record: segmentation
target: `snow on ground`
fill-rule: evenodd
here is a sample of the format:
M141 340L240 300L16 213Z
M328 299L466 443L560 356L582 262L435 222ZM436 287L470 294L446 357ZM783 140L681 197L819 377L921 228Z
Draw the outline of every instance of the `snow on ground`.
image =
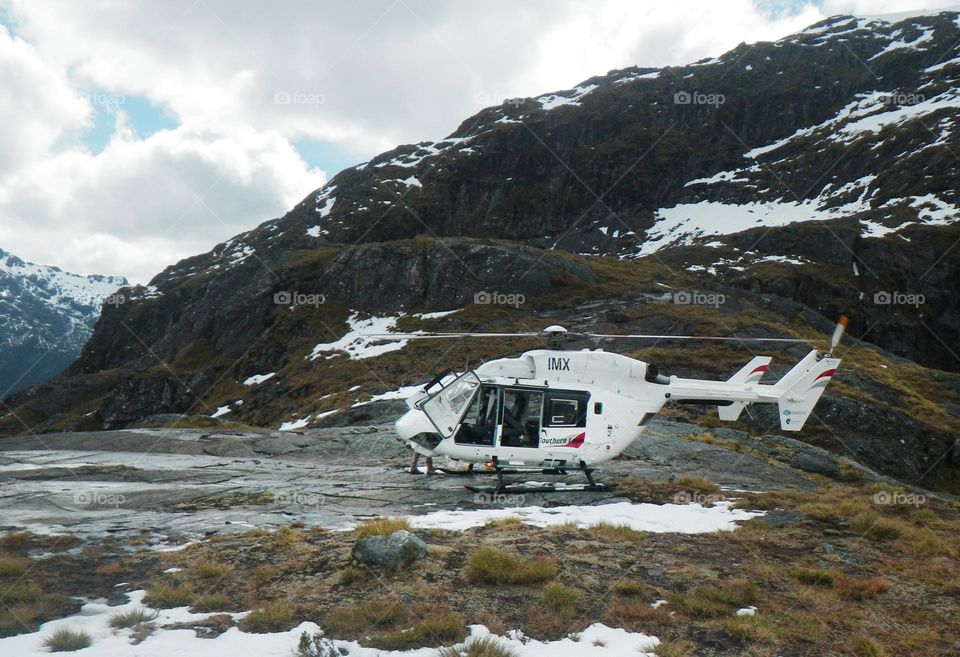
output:
M551 94L538 97L536 99L540 104L542 109L548 111L558 107L567 105L580 106L579 100L584 96L596 89L597 85L591 84L581 87L574 88L569 95Z
M582 528L602 523L626 526L635 530L656 533L676 533L691 534L734 530L737 522L760 516L763 512L730 508L731 502L722 502L708 508L698 504L662 504L619 502L601 505L563 506L547 508L535 506L498 509L443 510L407 518L414 527L460 530L484 525L488 521L517 516L526 524L541 527L553 526L571 522Z
M229 655L233 657L290 657L295 651L302 632L315 633L321 629L313 622L305 622L285 632L265 633L245 633L234 627L214 638L199 638L192 629L164 629L163 625L199 621L218 614L192 614L185 607L160 610L154 622L158 629L138 645L130 644L130 629L114 630L108 626L111 615L141 609L145 591L133 591L127 604L111 607L102 602L87 602L77 615L44 623L37 632L0 639L0 654L11 657L45 654L44 640L58 630L67 629L86 632L92 640L91 646L76 653L85 657L207 657L214 655ZM528 639L517 632L509 632L509 638L492 635L484 625L470 626L470 639L493 636L498 643L513 650L520 657L612 657L627 655L637 657L652 656L652 651L660 642L656 637L609 627L597 622L586 628L577 641L569 638L547 642ZM436 648L423 648L405 651L385 651L361 647L357 642L334 640L332 644L339 653L353 657L436 657ZM248 612L228 614L236 619L244 617Z
M249 386L253 385L257 385L266 381L275 376L276 372L271 373L252 375L243 381L243 385Z
M283 422L278 429L280 431L290 431L302 429L306 427L310 419L310 416L300 419Z
M217 418L222 416L231 412L232 410L229 404L222 406L218 407L210 416L210 418Z
M398 389L374 395L364 401L353 404L354 408L380 401L393 400L405 400L415 395L423 390L423 385L412 385L408 386L402 386Z
M353 312L347 320L349 331L337 341L317 344L307 357L312 361L324 354L330 359L338 354L329 352L345 353L351 360L356 360L374 357L404 348L410 339L379 337L368 337L372 335L381 335L393 332L399 319L406 314L401 312L396 316L371 316L360 320L359 312ZM449 315L459 311L455 310L413 314L414 319L435 319Z

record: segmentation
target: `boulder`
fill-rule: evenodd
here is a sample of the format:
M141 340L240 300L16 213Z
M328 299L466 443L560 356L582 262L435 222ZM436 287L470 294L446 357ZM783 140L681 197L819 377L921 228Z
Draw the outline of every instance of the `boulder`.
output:
M835 462L824 450L810 447L799 448L792 459L791 466L804 471L833 477L839 475L839 470Z
M411 532L404 530L398 530L387 536L367 536L357 541L352 550L352 556L355 560L366 564L377 565L392 569L411 564L427 555L427 546L425 542Z

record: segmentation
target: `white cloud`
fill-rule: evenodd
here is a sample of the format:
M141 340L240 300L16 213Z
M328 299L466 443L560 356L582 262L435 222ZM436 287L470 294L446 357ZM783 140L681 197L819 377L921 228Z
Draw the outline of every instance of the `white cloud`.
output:
M523 3L494 0L470 5L439 0L383 0L349 3L182 0L153 3L119 2L97 5L64 1L0 0L16 24L16 39L0 27L0 245L25 258L83 272L120 273L142 281L179 258L209 249L217 242L282 212L323 182L326 173L309 167L289 144L300 137L336 142L359 159L401 143L444 137L472 112L507 98L569 88L588 76L631 65L680 64L721 53L739 43L778 38L832 13L869 8L872 13L914 8L909 0L828 0L823 11L812 5L775 19L748 0L636 2L629 0L533 0ZM94 154L80 146L57 150L58 140L92 125L92 106L81 94L92 91L143 97L172 114L179 126L139 139L117 110L117 133L102 152Z

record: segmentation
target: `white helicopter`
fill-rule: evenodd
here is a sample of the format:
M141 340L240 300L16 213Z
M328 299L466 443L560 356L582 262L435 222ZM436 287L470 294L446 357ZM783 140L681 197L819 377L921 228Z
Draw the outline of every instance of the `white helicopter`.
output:
M540 336L553 348L528 351L515 358L496 358L458 376L451 371L437 376L406 402L409 409L396 423L397 435L419 454L429 457L444 456L470 464L485 463L498 475L498 492L508 490L503 481L503 473L540 471L544 474L567 474L567 468L577 468L585 474L589 483L580 490L604 490L591 476L592 467L618 456L643 433L645 427L667 402L716 405L721 420L735 421L748 404L777 403L782 430L800 431L841 361L831 356L848 322L841 316L827 352L812 350L775 384L760 384L772 357L756 356L726 381L684 378L662 375L655 366L633 358L597 349L563 350L559 343L568 338L724 340L764 342L807 342L790 338L736 338L656 335L572 333L560 326L551 326L538 333L390 333L389 338L430 339L473 337L502 338Z

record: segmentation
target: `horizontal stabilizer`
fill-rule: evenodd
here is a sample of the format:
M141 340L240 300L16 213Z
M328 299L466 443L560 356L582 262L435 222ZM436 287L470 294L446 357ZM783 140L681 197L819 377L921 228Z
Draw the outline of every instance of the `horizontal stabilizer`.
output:
M731 383L740 383L751 384L758 383L763 375L767 370L768 366L772 359L766 356L756 356L727 380ZM744 402L735 401L727 405L718 405L718 414L720 419L726 421L736 421L746 405Z

